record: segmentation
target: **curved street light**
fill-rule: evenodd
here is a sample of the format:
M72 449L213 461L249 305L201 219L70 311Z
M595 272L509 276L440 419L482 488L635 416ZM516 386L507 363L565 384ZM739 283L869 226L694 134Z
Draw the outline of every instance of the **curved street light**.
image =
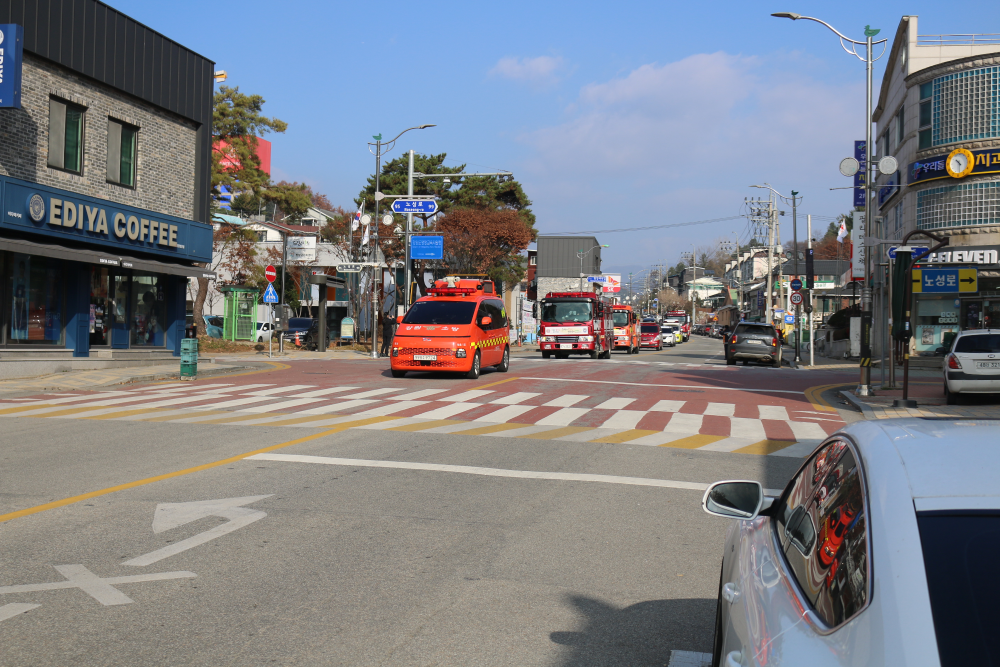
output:
M598 248L605 248L610 247L609 244L600 244L594 246L588 250L585 251L581 249L576 253L581 262L580 277L580 291L584 292L583 283L584 274L583 265L584 259L589 253Z

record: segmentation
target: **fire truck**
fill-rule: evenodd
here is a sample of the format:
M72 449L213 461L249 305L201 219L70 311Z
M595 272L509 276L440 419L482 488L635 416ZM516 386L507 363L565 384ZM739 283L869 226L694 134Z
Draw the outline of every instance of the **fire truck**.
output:
M613 305L614 349L625 349L627 354L635 354L639 353L640 343L637 322L637 317L631 306L623 305Z
M543 358L548 358L554 354L558 358L566 358L571 354L586 354L593 358L609 358L614 343L612 306L598 294L587 292L550 292L539 302L539 340Z
M667 311L662 323L679 327L685 342L689 339L691 328L690 314L684 310Z

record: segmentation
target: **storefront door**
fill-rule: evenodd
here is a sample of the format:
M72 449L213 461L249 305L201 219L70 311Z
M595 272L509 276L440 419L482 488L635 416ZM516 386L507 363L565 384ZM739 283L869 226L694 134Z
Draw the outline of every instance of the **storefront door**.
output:
M104 267L92 266L91 271L89 313L89 344L91 348L111 345L112 330L110 307L112 300L110 296L111 290L111 275L109 269Z
M109 310L111 314L111 344L114 349L127 349L129 345L129 322L128 313L130 276L116 274L111 277L111 283L113 287L109 301Z

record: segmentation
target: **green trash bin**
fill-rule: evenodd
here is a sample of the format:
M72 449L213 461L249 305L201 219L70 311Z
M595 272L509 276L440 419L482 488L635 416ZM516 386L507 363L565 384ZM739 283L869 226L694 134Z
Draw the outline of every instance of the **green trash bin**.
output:
M181 340L181 359L180 376L182 380L192 380L196 379L197 372L198 350L198 344L199 342L197 338L185 338Z

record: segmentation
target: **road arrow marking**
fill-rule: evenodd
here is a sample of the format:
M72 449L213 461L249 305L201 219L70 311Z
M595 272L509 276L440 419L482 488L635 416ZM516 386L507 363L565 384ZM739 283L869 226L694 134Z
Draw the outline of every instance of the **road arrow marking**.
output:
M267 495L178 503L162 503L157 505L152 525L153 533L160 533L209 516L216 516L229 519L228 522L186 539L125 562L124 565L137 566L146 566L200 545L250 524L267 516L265 512L242 507L244 505L259 501L274 494Z
M0 606L0 622L29 611L40 606L39 604L17 603L13 603Z
M113 586L122 584L196 577L195 572L181 571L101 578L81 564L66 565L54 566L56 570L65 577L66 581L0 587L0 595L75 588L79 588L105 606L119 605L132 603L134 601ZM10 606L0 607L0 614Z

